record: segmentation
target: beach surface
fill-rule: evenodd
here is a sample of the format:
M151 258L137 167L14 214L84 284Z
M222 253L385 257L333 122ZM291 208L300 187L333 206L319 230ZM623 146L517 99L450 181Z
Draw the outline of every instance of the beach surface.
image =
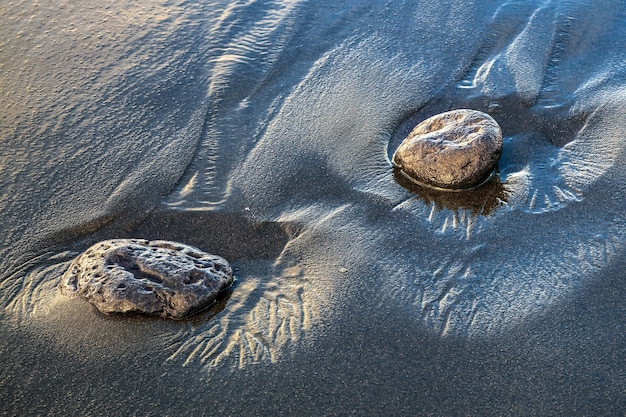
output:
M0 309L0 415L399 415L621 416L626 413L626 67L626 6L620 1L303 2L299 1L248 2L122 1L114 3L17 0L0 6ZM98 241L126 238L175 240L226 258L234 270L235 284L209 309L185 321L135 315L103 315L83 299L63 296L56 288L72 259ZM502 128L503 150L494 178L479 189L453 193L418 188L394 173L390 158L414 125L436 114L465 107L490 114Z

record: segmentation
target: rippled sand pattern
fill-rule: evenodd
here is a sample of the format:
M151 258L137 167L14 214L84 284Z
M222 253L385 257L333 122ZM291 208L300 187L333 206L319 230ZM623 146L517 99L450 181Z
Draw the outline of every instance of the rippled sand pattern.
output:
M556 378L550 387L522 382L544 380L543 364L543 352L456 395L462 361L470 376L480 374L462 353L498 345L540 323L556 323L566 309L584 302L601 311L619 311L608 296L591 303L585 295L624 259L626 236L626 66L626 11L621 1L381 2L226 1L222 2L154 1L138 3L10 1L0 8L0 264L0 347L11 366L0 373L0 385L10 396L11 407L36 415L42 401L61 414L70 385L84 382L75 413L133 414L140 406L111 400L131 386L151 386L163 415L210 409L232 414L264 407L265 415L294 414L311 404L307 414L450 414L490 415L474 404L483 400L502 411L527 391L538 395L516 405L519 416L531 402L537 414L572 414L568 404L552 408L546 396L559 388L583 395L592 392ZM61 297L55 287L72 258L98 240L131 237L180 241L224 257L233 265L236 282L230 292L199 317L176 322L136 316L102 316L86 303ZM389 157L415 125L433 115L461 107L489 113L503 129L503 151L494 180L484 188L452 196L413 188L394 175ZM537 344L558 344L563 358L573 337L546 331ZM613 370L606 370L602 395L611 396L621 388ZM500 379L509 371L523 389L508 392ZM313 410L317 392L333 401L331 409ZM17 390L22 387L41 401L27 407ZM582 400L571 407L597 407L610 401ZM32 394L37 384L46 382L49 399ZM157 380L175 381L170 391L153 382ZM40 380L49 365L57 379ZM92 402L92 386L107 392ZM35 346L49 346L49 351L34 355ZM20 337L35 339L36 345L21 344ZM108 379L106 363L118 366ZM52 362L30 364L49 354ZM620 337L614 327L606 337ZM266 388L272 401L260 397Z

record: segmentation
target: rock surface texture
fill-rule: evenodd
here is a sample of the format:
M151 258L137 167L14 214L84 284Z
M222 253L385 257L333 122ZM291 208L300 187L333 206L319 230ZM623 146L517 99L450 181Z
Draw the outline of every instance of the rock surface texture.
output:
M219 256L208 254L194 247L170 241L150 241L138 239L119 239L99 242L73 260L58 286L62 293L68 295L78 294L94 305L102 314L135 312L177 319L194 314L210 306L220 292L228 288L233 283L233 272L227 261Z
M431 187L452 190L468 189L479 185L489 178L495 167L502 151L502 135L500 127L492 117L482 112L468 109L459 109L436 115L422 122L415 127L397 149L392 159L393 165L406 177L414 182Z

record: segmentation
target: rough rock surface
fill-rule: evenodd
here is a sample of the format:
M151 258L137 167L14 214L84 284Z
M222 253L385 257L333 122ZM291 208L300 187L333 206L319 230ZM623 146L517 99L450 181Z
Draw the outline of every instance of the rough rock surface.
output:
M492 173L502 152L502 135L500 127L494 119L487 114L475 110L459 109L435 115L417 125L397 149L392 159L393 164L405 176L416 183L436 188L455 190L472 188L484 182Z
M94 305L102 314L135 312L177 319L183 318L200 311L211 305L219 293L230 286L233 281L233 272L227 261L219 256L208 254L194 247L170 241L151 241L136 239L119 239L99 242L77 257L70 265L58 287L66 295L78 294Z

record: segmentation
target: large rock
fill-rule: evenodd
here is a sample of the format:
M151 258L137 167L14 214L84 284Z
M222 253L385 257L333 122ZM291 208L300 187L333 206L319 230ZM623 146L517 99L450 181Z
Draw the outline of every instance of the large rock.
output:
M75 259L63 276L59 289L66 295L78 294L94 305L102 314L135 312L177 319L183 318L200 311L211 305L219 293L229 287L233 281L233 272L227 261L219 256L208 254L194 247L170 241L151 241L136 239L119 239L104 241L97 243Z
M393 164L406 177L416 183L436 188L455 190L472 188L484 182L492 173L502 152L502 132L496 121L487 114L474 110L460 109L436 115L418 124L409 134L396 151L392 159Z

